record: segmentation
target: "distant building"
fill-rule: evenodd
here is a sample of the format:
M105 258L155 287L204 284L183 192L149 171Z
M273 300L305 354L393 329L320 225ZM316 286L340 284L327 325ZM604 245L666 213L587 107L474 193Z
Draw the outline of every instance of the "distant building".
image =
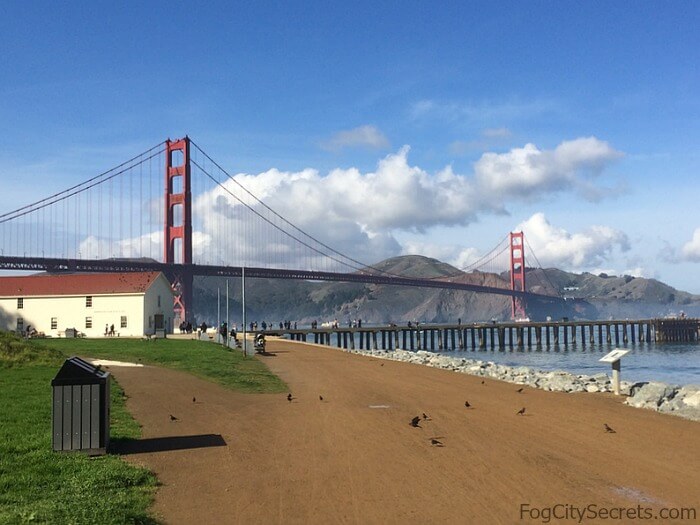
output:
M29 327L52 337L64 336L66 329L72 328L88 337L104 337L114 327L114 336L138 337L155 334L157 329L173 333L173 291L167 278L160 272L127 272L120 273L40 274L28 276L16 276L0 277L0 329L26 331Z

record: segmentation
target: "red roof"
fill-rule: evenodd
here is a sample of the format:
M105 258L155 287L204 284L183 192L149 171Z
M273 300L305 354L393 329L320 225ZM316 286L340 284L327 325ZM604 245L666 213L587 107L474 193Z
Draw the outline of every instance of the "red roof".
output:
M0 297L17 297L63 295L94 295L122 293L144 293L161 273L157 272L126 272L124 273L88 273L66 274L42 274L27 276L16 276L0 277Z

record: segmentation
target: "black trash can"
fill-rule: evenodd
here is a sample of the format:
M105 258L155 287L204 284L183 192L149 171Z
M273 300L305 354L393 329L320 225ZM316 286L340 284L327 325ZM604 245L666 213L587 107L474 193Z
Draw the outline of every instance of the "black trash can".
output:
M81 451L91 455L105 454L109 445L110 423L110 373L102 370L88 362L77 357L72 357L66 360L51 383L53 391L53 451Z

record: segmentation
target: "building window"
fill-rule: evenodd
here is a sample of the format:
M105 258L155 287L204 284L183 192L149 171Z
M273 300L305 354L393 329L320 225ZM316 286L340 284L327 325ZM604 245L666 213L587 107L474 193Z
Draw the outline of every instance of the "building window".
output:
M85 320L85 328L88 329L92 328L92 317L86 317Z
M159 294L157 297L157 305L159 309L161 306L161 297Z
M52 317L51 320L51 328L52 330L56 330L57 328L57 319L56 317Z
M90 308L92 307L92 303L93 297L91 296L86 296L86 308Z
M121 328L127 328L127 316L121 316L121 322L120 324Z
M17 330L19 331L23 331L24 329L24 322L23 318L19 317L18 319L17 317Z
M17 301L17 309L23 309L23 298L18 298Z

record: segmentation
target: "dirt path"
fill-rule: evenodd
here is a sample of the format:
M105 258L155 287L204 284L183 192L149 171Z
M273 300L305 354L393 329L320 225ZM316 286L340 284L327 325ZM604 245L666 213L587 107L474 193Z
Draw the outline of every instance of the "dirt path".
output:
M239 395L183 373L152 367L111 369L130 397L127 406L143 426L144 438L165 438L148 442L155 451L126 456L154 470L163 484L156 498L155 511L166 523L355 523L541 523L534 514L521 514L521 503L537 508L562 504L604 507L694 507L700 520L700 424L625 406L611 395L550 393L527 388L518 394L514 385L426 367L347 354L340 351L281 341L270 341L267 349L275 355L261 358L289 385L295 400L289 404L285 395ZM431 417L415 429L408 424L411 418L424 412ZM602 423L608 423L618 433L606 434ZM430 438L437 438L444 446L431 445ZM515 415L524 406L526 416ZM170 413L180 419L171 423ZM463 406L467 399L474 409Z

